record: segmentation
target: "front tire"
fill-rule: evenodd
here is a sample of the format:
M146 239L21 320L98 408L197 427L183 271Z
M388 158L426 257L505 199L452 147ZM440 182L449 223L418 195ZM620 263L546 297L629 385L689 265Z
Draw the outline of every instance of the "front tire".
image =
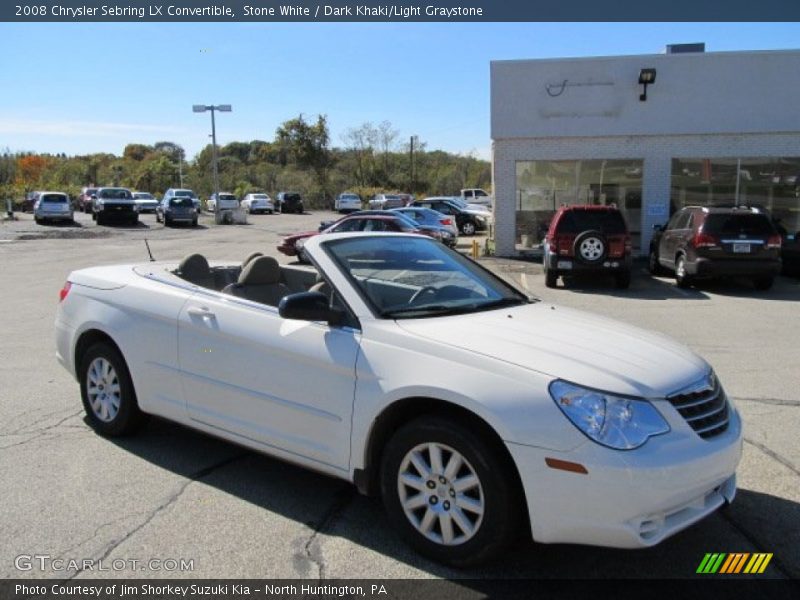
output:
M82 400L90 426L101 435L110 436L120 436L130 434L143 425L147 417L139 409L134 389L127 366L122 356L116 348L107 342L98 342L90 347L80 361L80 380Z
M485 562L498 556L514 538L518 530L521 499L517 493L515 475L494 449L476 434L452 420L436 417L422 417L409 423L396 432L385 449L381 466L381 493L389 518L408 544L421 554L439 562L456 567L465 567Z

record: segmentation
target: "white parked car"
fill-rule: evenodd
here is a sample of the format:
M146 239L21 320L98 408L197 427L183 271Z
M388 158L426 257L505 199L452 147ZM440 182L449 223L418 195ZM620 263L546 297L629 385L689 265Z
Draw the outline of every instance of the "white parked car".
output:
M347 212L359 211L362 207L362 204L360 196L354 193L349 192L345 192L338 195L335 200L334 207L335 210L342 213Z
M40 224L46 221L74 221L74 212L68 195L61 192L42 191L38 193L38 198L35 203L33 209L35 223Z
M267 193L247 193L241 201L240 206L247 212L251 214L260 213L266 213L273 214L276 210L274 201Z
M157 415L355 484L361 492L381 494L392 523L409 543L426 556L453 565L476 564L498 554L530 523L530 533L538 542L591 544L624 548L650 547L705 517L734 498L743 438L740 417L709 365L688 349L664 336L607 319L532 299L475 263L428 237L405 234L345 233L311 237L304 248L314 267L280 266L272 257L256 257L245 266L210 265L197 253L177 265L162 263L88 268L71 273L62 291L56 319L57 358L78 382L89 423L104 436L133 432L147 414Z
M151 212L155 213L160 201L151 194L146 192L133 192L133 197L139 213Z
M220 210L234 210L239 208L239 203L235 195L230 193L220 192L219 195L219 206ZM209 212L216 212L217 206L217 194L212 193L207 201L206 205Z
M490 207L492 203L492 197L485 190L478 188L461 189L460 197L462 200L469 204L481 205Z

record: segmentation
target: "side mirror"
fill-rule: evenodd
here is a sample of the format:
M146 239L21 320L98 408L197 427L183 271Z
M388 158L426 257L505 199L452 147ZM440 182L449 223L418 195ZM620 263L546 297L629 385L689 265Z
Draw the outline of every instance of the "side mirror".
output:
M341 324L345 315L344 311L331 307L327 296L319 292L302 292L285 296L280 302L278 308L281 318L309 321L323 321L333 326Z
M664 225L660 224L654 224L653 227L653 231L663 231L664 229Z

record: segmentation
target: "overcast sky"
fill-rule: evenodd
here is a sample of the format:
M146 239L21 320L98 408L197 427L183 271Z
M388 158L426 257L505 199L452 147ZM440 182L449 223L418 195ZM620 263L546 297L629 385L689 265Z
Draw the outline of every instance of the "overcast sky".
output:
M301 113L312 120L319 113L328 115L332 145L342 146L342 132L366 122L390 121L404 140L415 134L430 148L489 157L489 64L490 60L661 53L669 43L705 42L707 51L791 49L800 47L800 23L563 24L535 23L272 24L175 24L153 23L92 24L0 24L0 87L3 99L0 115L0 150L80 154L98 152L121 154L126 143L167 140L182 144L191 158L209 141L210 115L191 113L191 104L232 103L234 111L217 117L218 142L272 140L278 124Z

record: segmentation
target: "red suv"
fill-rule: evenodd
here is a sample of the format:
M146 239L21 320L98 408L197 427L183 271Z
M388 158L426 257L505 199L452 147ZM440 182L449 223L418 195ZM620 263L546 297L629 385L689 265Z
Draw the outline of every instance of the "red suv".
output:
M574 205L559 208L552 220L545 238L543 260L546 286L551 288L556 287L558 277L569 274L591 272L604 272L614 275L617 288L629 288L631 277L632 253L632 245L628 227L622 214L616 206Z

